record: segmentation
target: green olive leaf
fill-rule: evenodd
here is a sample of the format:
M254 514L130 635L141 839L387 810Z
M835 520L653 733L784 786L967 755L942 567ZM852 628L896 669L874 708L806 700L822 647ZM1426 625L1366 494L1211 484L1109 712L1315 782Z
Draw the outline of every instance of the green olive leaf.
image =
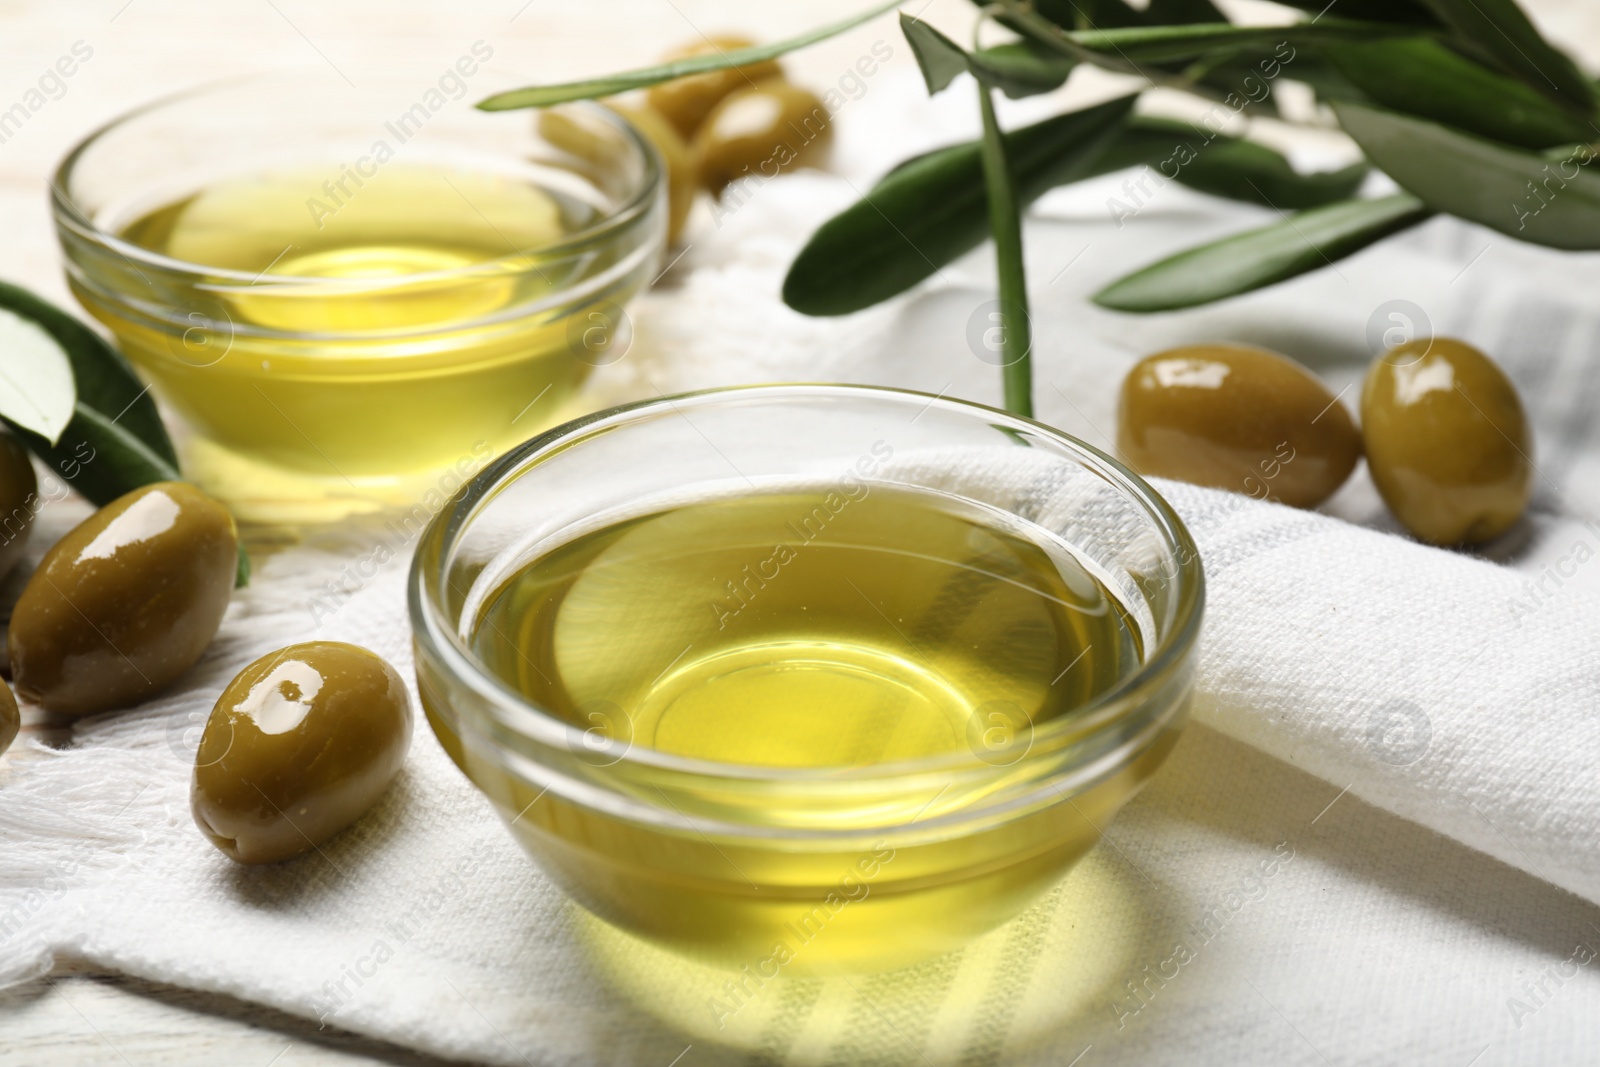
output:
M653 85L680 77L763 62L837 35L896 7L900 0L892 0L875 6L848 18L778 42L714 54L693 56L658 65L594 79L543 86L533 86L495 94L477 103L477 108L488 112L547 106L580 99L594 99Z
M1152 0L1142 12L1121 0L1034 0L1033 8L1038 14L1061 28L1071 30L1099 29L1148 25L1213 22L1223 23L1228 21L1210 0ZM989 7L994 0L973 0L976 6ZM1005 22L1005 16L1000 16L1000 21Z
M76 399L71 363L65 350L48 332L34 322L7 310L0 309L0 416L10 423L33 432L53 443L58 440L72 417Z
M978 75L1013 98L1051 91L1064 83L1077 61L1027 35L1027 30L1003 12L994 16L999 23L1025 36L1020 41L973 52L970 59L971 66L988 68ZM1067 30L1121 28L1168 23L1228 21L1209 0L1154 0L1141 12L1121 0L1034 0L1032 10L1049 23ZM993 0L973 0L975 7L992 9Z
M23 430L17 434L33 453L42 458L63 481L97 506L102 506L145 484L182 479L178 468L156 452L117 421L80 400L75 409L73 419L59 441L53 444L39 435Z
M1586 118L1593 115L1597 101L1595 89L1569 57L1548 43L1514 0L1422 0L1436 17L1485 54L1492 57L1532 88L1568 106Z
M69 421L54 440L0 411L19 440L63 482L99 507L143 485L182 478L176 453L148 389L116 351L94 331L67 312L17 286L0 282L0 308L36 325L57 343L69 362L75 396ZM237 584L246 585L250 572L249 559L241 544Z
M1142 14L1123 0L1035 0L1033 6L1037 13L1059 27L1069 30L1136 26L1146 24ZM992 0L973 0L980 7L988 7Z
M1093 297L1096 304L1118 311L1145 313L1193 307L1258 289L1327 266L1399 231L1424 221L1431 213L1419 199L1404 193L1378 199L1354 200L1313 209L1273 224L1179 253L1118 280Z
M1360 21L1393 22L1423 26L1439 26L1439 21L1423 0L1337 0L1337 9L1341 17ZM1273 2L1320 16L1330 8L1329 0L1273 0Z
M945 147L901 162L860 201L819 228L791 266L784 288L785 302L808 315L836 315L857 311L912 287L989 236L979 141ZM1348 199L1363 181L1369 169L1361 164L1331 172L1299 174L1280 153L1259 144L1209 132L1178 121L1139 115L1116 125L1091 154L1079 142L1084 124L1063 116L1005 134L1006 154L1015 177L1019 204L1028 204L1052 187L1138 166L1148 166L1164 177L1207 193L1292 210ZM919 204L942 215L933 235L916 246L907 235L920 225ZM1055 145L1079 145L1070 159L1053 155Z
M1431 38L1413 37L1325 45L1320 51L1369 102L1521 147L1539 149L1594 139L1600 131L1518 80L1492 71Z
M1277 208L1296 210L1351 199L1372 169L1362 162L1332 171L1303 174L1295 170L1284 155L1259 143L1216 133L1180 120L1136 115L1112 138L1092 164L1074 171L1064 184L1139 166L1150 166L1162 179L1175 181L1207 194ZM975 141L934 151L944 153L971 149ZM896 171L936 153L926 153L901 162Z
M105 415L172 468L177 468L177 457L148 388L140 381L122 357L94 331L67 312L17 286L0 281L0 307L34 323L50 335L64 351L70 363L75 386L76 403ZM70 440L71 433L63 433L57 440Z
M1389 23L1361 22L1327 18L1315 23L1307 22L1276 26L1237 26L1225 23L1207 23L1165 26L1146 26L1063 32L1052 27L1037 38L1064 48L1070 53L1080 49L1106 54L1131 62L1168 62L1271 47L1286 43L1293 47L1307 47L1335 41L1367 40L1387 36L1416 34L1416 28ZM1018 18L1031 32L1039 26L1024 15Z
M930 95L936 94L949 86L953 79L968 69L966 52L948 37L927 23L901 12L899 16L900 28L913 53Z
M968 67L980 81L1001 91L1009 98L1018 99L1053 91L1063 85L1077 65L1075 61L1031 39L1026 39L977 50L967 56Z
M120 420L84 403L80 396L70 423L57 443L13 425L13 432L32 453L41 458L63 482L100 507L139 487L153 482L181 480L182 476L178 466L129 429L126 418ZM252 568L245 546L240 544L235 586L247 586Z
M1211 0L1151 0L1144 12L1144 21L1148 24L1180 24L1187 23L1228 22L1227 18Z
M1139 115L1109 145L1095 168L1106 173L1139 165L1149 166L1160 179L1173 180L1207 194L1287 210L1299 210L1353 198L1371 169L1361 162L1333 171L1300 174L1280 152L1258 143L1215 133L1182 121Z
M989 235L988 212L979 143L971 142L920 155L892 170L859 201L822 225L796 257L783 284L783 299L788 306L808 315L841 315L863 309L906 290L981 243ZM1089 174L1108 141L1118 133L1130 113L1137 96L1128 96L1005 133L1004 150L1014 179L1017 203L1025 205L1050 188Z
M1052 91L1065 83L1077 62L1031 39L1010 43L969 53L932 26L902 12L899 17L902 32L911 48L930 95L943 91L961 73L970 72L983 84L1000 90L1013 99Z
M1362 101L1367 97L1324 55L1305 50L1298 53L1291 69L1283 71L1283 77L1301 83L1312 89L1320 102L1342 99Z
M1091 13L1077 0L1058 0L1054 3L1035 2L1034 10L1064 28L1077 30L1201 23L1227 24L1229 20L1210 0L1152 0L1142 12L1135 11L1119 0L1107 0L1100 9ZM1271 82L1282 63L1283 55L1275 53L1278 42L1274 42L1274 52L1261 48L1215 56L1203 56L1194 61L1201 68L1197 82L1221 99L1233 94L1252 110L1277 112ZM1242 87L1265 82L1266 92L1262 97L1253 99L1242 94ZM1165 73L1182 76L1187 61L1156 65ZM1309 61L1309 53L1301 52L1295 62L1303 68ZM1060 18L1070 13L1080 15L1076 20ZM1275 72L1266 78L1261 77L1269 68ZM1038 48L1042 43L1026 38ZM975 0L982 7L986 0Z
M1600 249L1600 177L1587 169L1596 152L1584 145L1559 161L1413 117L1348 102L1333 103L1341 125L1374 164L1433 209L1456 215L1534 244L1570 250Z

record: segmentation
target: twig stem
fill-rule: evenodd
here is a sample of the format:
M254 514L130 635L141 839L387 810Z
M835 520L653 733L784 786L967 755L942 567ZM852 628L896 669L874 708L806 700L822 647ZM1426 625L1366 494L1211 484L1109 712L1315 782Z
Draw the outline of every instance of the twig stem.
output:
M1004 404L1012 412L1029 418L1033 413L1031 358L1031 326L1029 318L1020 216L1002 135L996 118L991 89L980 83L978 87L983 125L981 157L988 202L991 230L996 249L1000 310L1001 346Z

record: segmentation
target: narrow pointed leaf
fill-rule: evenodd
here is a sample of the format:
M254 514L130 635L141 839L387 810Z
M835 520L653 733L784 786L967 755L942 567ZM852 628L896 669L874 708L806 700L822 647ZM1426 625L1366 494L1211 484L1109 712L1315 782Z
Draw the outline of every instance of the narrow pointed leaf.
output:
M1071 59L1030 39L977 50L967 56L968 68L984 83L1002 91L1008 98L1017 99L1052 91L1064 84L1077 64Z
M1149 24L1178 24L1187 23L1228 22L1226 17L1211 0L1151 0L1144 13L1144 23Z
M901 29L916 59L930 95L943 91L960 73L970 72L984 84L1000 90L1012 98L1020 98L1054 90L1062 85L1076 65L1075 61L1035 41L1025 40L1001 45L969 53L929 24L900 13Z
M80 401L75 406L72 420L57 443L12 424L12 431L34 455L39 456L62 482L97 506L102 506L139 487L154 482L180 480L182 476L178 467L128 428L126 418L118 420ZM240 543L236 571L236 587L247 586L252 571L247 550Z
M1372 169L1361 163L1331 171L1303 173L1296 171L1284 155L1262 144L1226 135L1215 135L1185 122L1154 116L1133 116L1105 146L1092 164L1076 168L1058 184L1065 184L1141 166L1149 166L1162 177L1212 195L1282 209L1297 210L1351 199ZM970 151L977 142L967 142L906 159L891 174L937 153Z
M1417 198L1404 193L1378 199L1349 201L1308 211L1274 224L1180 253L1118 280L1093 298L1096 304L1118 311L1146 313L1198 306L1252 291L1327 266L1399 231L1424 221L1431 213Z
M1108 146L1095 169L1109 172L1140 165L1149 166L1161 180L1173 180L1207 194L1287 210L1298 210L1350 199L1359 189L1371 169L1363 163L1332 171L1299 173L1280 152L1255 142L1213 133L1185 122L1149 116L1138 116Z
M1600 135L1599 131L1519 80L1494 72L1430 38L1414 37L1328 45L1322 51L1339 72L1371 102L1521 147L1542 148L1588 140Z
M1307 209L1347 200L1356 195L1372 170L1363 162L1334 170L1302 173L1295 170L1281 154L1265 146L1242 139L1218 143L1181 172L1178 180L1195 190L1219 197L1290 211Z
M788 306L810 315L841 315L868 307L908 289L983 241L989 230L979 145L975 142L930 152L891 171L863 199L822 225L797 256L784 282L783 297ZM1106 143L1122 128L1137 97L1128 96L1006 133L1004 139L1019 204L1026 205L1048 189L1091 172Z
M894 8L901 0L875 6L854 16L778 42L714 54L693 56L654 66L588 80L544 86L533 86L500 93L480 101L476 106L481 110L494 111L547 106L568 101L603 97L664 82L680 77L766 61L839 34Z
M55 338L33 321L0 308L0 416L53 442L58 439L72 417L76 399L72 367L68 355Z
M1136 62L1163 62L1185 60L1232 51L1268 49L1285 42L1296 48L1338 41L1370 40L1376 37L1415 34L1415 28L1393 24L1327 19L1319 21L1277 26L1241 26L1213 23L1078 31L1041 37L1045 41L1065 39L1070 45Z
M1334 64L1319 52L1303 51L1296 56L1292 68L1283 72L1283 77L1301 83L1312 89L1319 102L1325 103L1334 100L1354 100L1359 102L1365 99L1364 94L1338 70Z
M1266 116L1280 118L1277 91L1280 84L1306 65L1313 54L1306 50L1296 51L1292 68L1277 57L1261 51L1244 50L1218 60L1200 59L1193 65L1203 70L1198 79L1199 86L1212 91L1212 95L1247 117ZM1182 76L1188 63L1167 64L1171 73ZM1275 62L1277 73L1270 77L1265 76L1264 71L1273 70Z
M73 419L59 441L53 445L43 437L27 431L17 431L19 437L29 449L44 460L63 482L99 507L142 485L182 478L179 469L116 420L79 400Z
M1584 146L1556 159L1494 142L1417 118L1352 103L1333 104L1341 124L1374 164L1435 210L1447 212L1532 243L1570 250L1600 249L1600 178L1584 164L1595 159L1594 151Z
M5 420L17 438L65 484L99 507L151 482L182 479L176 454L150 393L119 354L96 333L72 315L19 287L0 282L0 306L42 328L64 351L71 369L75 393L70 420L54 440L9 418ZM241 544L235 584L247 585L250 573L249 557Z
M1226 22L1226 18L1210 0L1152 0L1142 12L1119 0L1035 0L1033 7L1037 13L1061 28L1071 30L1096 29L1181 23ZM972 0L979 8L990 6L993 0Z
M1336 8L1340 17L1355 20L1403 23L1424 26L1438 26L1439 21L1422 0L1337 0ZM1329 0L1273 0L1273 2L1321 16L1329 7Z
M903 161L864 199L822 227L792 266L784 293L791 306L810 314L844 314L891 296L934 273L932 251L924 258L869 202L886 188L895 200L915 198L926 183L930 204L961 203L948 222L952 253L936 260L939 266L981 243L988 234L984 221L979 145L976 140L940 149ZM1105 140L1097 154L1063 167L1040 145L1048 143L1056 119L1007 134L1008 155L1018 176L1020 202L1029 203L1051 187L1143 165L1202 192L1290 210L1317 206L1350 198L1370 171L1365 165L1311 174L1298 174L1280 153L1259 144L1219 135L1207 140L1205 131L1177 121L1139 115L1130 119ZM860 296L847 293L850 283L826 281L828 254L848 272L874 265L895 282L873 283ZM851 247L851 233L860 236L860 247Z
M1142 13L1122 0L1035 0L1034 7L1038 14L1065 30L1139 26L1145 23ZM987 7L992 0L973 0L980 7Z
M899 18L900 28L917 62L930 96L946 88L958 75L967 71L967 56L963 49L931 25L901 12Z
M1531 87L1576 109L1586 116L1595 112L1596 90L1569 58L1546 41L1514 0L1423 0L1440 20L1483 51L1492 56Z
M72 369L77 403L109 417L171 467L177 467L177 456L152 397L122 357L96 333L72 315L22 288L0 281L0 307L33 322L50 334L66 353Z

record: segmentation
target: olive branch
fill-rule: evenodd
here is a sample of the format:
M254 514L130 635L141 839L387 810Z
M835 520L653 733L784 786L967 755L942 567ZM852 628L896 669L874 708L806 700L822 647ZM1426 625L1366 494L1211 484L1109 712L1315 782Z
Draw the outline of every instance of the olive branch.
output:
M1531 243L1562 249L1600 249L1600 177L1585 169L1600 153L1600 102L1591 79L1541 35L1514 0L1274 0L1297 17L1283 26L1232 24L1210 0L1153 0L1141 11L1122 0L998 0L978 4L977 25L999 24L1014 38L1001 44L965 48L927 23L902 13L899 22L932 95L967 73L977 83L983 123L982 137L908 159L891 170L861 200L821 225L795 259L782 286L785 303L804 314L823 316L853 313L907 290L989 238L996 243L1006 407L1031 415L1030 341L1019 212L1050 188L1143 164L1202 193L1273 207L1281 220L1180 252L1110 283L1093 297L1103 307L1135 314L1192 307L1254 291L1327 266L1443 212ZM995 119L994 92L1018 98L1056 90L1082 66L1109 70L1244 113L1275 115L1279 82L1304 84L1363 152L1366 163L1336 171L1304 174L1263 143L1135 112L1140 92L1004 132ZM897 6L890 2L782 42L688 59L587 81L514 90L479 103L486 110L544 106L645 87L677 77L766 60L833 36ZM1373 198L1359 194L1372 167L1389 175L1404 192Z

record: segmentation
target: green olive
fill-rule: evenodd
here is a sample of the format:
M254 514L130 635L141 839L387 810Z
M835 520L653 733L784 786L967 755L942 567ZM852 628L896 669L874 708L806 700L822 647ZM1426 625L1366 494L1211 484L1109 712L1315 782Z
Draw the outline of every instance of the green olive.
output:
M1299 507L1313 507L1328 498L1345 482L1362 454L1361 439L1347 410L1319 379L1294 361L1263 349L1230 343L1177 348L1152 355L1136 364L1123 381L1119 404L1117 447L1126 461L1142 474L1230 490Z
M535 126L538 133L553 145L579 158L592 167L597 174L620 167L626 158L627 144L617 137L615 130L596 116L580 108L560 105L536 111Z
M612 106L614 110L629 120L656 149L665 163L669 210L668 245L676 243L684 225L699 187L695 159L683 137L667 120L651 107Z
M683 138L691 138L715 106L730 93L755 82L782 76L782 68L775 59L753 64L682 77L654 86L648 90L647 101L652 108L674 126ZM754 46L756 42L743 37L719 35L693 42L664 56L667 61L728 52Z
M0 754L4 753L15 740L20 731L20 712L15 698L10 689L4 682L0 682Z
M1371 475L1386 503L1402 524L1421 540L1440 545L1477 544L1507 531L1523 514L1531 494L1533 446L1530 429L1515 387L1495 363L1481 351L1461 341L1439 338L1400 345L1375 361L1366 378L1361 401L1363 430Z
M413 715L408 694L399 673L378 655L357 646L334 642L311 642L290 646L256 660L238 674L219 697L202 732L191 789L191 809L198 827L217 848L239 863L274 863L316 848L363 815L387 789L404 762L412 734Z
M38 505L36 477L26 449L13 437L4 434L0 439L0 578L10 572L19 561L25 549Z
M229 600L237 566L237 534L232 517L220 503L189 483L167 482L144 486L104 506L51 547L26 585L14 609L7 641L16 690L25 698L55 712L78 716L130 705L147 698L176 680L202 655L219 626Z
M731 181L746 174L769 178L796 167L819 164L826 155L832 138L831 118L820 98L810 91L773 78L730 93L711 111L692 142L700 180L708 190L716 194Z
M609 103L608 107L629 121L657 151L665 165L664 181L668 195L668 244L675 243L686 220L699 187L694 158L687 144L675 128L652 108L645 106L632 107ZM537 127L540 134L552 144L580 158L603 174L622 165L626 144L617 140L614 130L597 125L593 116L573 108L553 107L538 111Z

